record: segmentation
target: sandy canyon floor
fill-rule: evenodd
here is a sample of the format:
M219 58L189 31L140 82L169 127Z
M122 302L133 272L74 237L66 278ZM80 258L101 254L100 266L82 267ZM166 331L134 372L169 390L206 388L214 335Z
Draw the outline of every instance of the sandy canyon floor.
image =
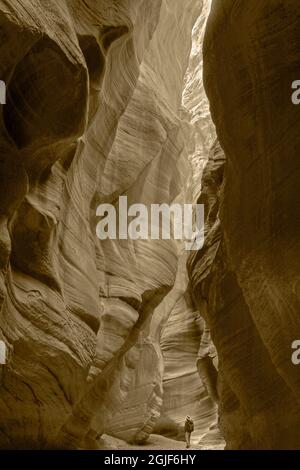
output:
M147 443L143 445L132 445L122 440L106 435L105 434L99 443L99 449L102 450L109 450L107 449L116 450L159 450L186 450L185 442L172 439L165 437L160 435L152 434L149 439ZM189 450L224 450L224 444L220 443L220 444L208 446L200 445L193 441Z

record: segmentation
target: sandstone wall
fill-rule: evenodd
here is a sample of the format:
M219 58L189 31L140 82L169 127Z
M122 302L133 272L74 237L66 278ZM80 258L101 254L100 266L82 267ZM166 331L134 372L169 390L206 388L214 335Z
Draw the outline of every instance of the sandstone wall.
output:
M202 2L193 0L119 0L112 3L108 0L50 0L46 6L43 0L30 0L8 3L0 0L1 43L0 50L0 75L7 84L7 104L2 107L0 122L0 333L8 351L7 365L0 367L0 448L78 448L91 428L99 436L104 430L105 424L120 410L135 379L143 383L141 405L151 417L146 437L152 428L151 421L161 403L162 375L159 339L147 339L153 312L172 288L175 280L180 249L173 241L99 241L96 237L96 207L103 202L113 203L118 209L118 195L127 195L129 204L136 202L145 204L192 200L192 168L188 161L187 139L190 132L182 117L182 96L189 59L193 25L201 11ZM145 361L155 372L155 380L143 374ZM149 422L142 417L134 432Z
M183 437L183 431L186 415L190 415L193 419L194 423L193 442L197 442L208 433L210 426L217 421L217 407L210 397L207 389L197 369L199 346L202 340L205 325L194 304L187 277L186 271L183 271L180 279L183 292L174 305L168 320L163 329L161 337L161 346L164 362L163 391L163 403L160 420L157 424L159 429L165 426L167 430L173 422L177 429L177 438Z
M165 434L180 439L184 439L183 426L186 414L192 415L195 422L194 442L209 434L209 428L217 423L217 408L210 398L208 389L204 386L202 378L197 371L198 355L199 347L204 361L206 361L207 351L200 347L204 324L191 298L186 269L186 254L182 253L179 259L175 284L169 293L156 309L141 338L141 370L136 369L127 397L105 428L106 432L120 438L134 442L144 442L152 431ZM175 201L183 201L183 197L195 202L201 188L200 181L204 165L207 160L210 147L215 138L215 129L210 116L208 102L203 88L202 77L202 43L210 1L192 3L190 11L186 10L186 18L183 24L186 32L187 17L191 19L189 42L184 50L181 36L173 39L171 30L175 24L169 18L169 12L162 8L160 24L155 33L156 38L168 36L171 44L167 50L158 52L162 55L172 49L177 56L184 60L187 68L181 84L182 96L180 106L177 111L180 118L180 125L185 137L183 157L190 163L189 179L183 188L186 193L179 196ZM164 70L163 61L157 65L157 41L153 41L144 60L152 71ZM219 442L218 430L211 436L211 443ZM172 7L182 8L183 2L172 2ZM171 75L169 67L167 74ZM191 11L195 12L191 18Z
M257 449L300 448L299 419L299 370L291 363L291 342L299 336L299 192L298 188L299 174L298 158L300 141L297 125L300 118L299 109L291 104L291 82L298 78L300 51L297 39L300 19L298 2L276 0L269 2L237 2L229 0L225 2L214 1L207 28L204 49L204 71L205 85L219 139L226 156L224 183L219 179L220 219L209 231L207 242L209 256L199 253L189 264L195 298L200 308L206 307L207 322L219 356L218 393L221 425L228 448Z

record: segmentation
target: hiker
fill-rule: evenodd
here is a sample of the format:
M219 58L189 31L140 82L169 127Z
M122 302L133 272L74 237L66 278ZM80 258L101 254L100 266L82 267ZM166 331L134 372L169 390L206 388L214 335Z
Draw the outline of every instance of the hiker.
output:
M186 448L189 448L190 446L190 442L191 434L194 430L194 424L192 418L188 415L186 416L185 427L184 425L186 444Z

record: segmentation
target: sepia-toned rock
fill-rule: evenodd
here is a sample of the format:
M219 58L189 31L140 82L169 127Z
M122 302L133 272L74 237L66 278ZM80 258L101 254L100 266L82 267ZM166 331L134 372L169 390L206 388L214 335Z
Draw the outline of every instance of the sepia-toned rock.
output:
M297 365L291 360L293 341L299 339L299 261L300 242L298 137L299 105L291 96L300 77L299 23L300 11L296 1L241 2L232 0L0 0L0 431L0 449L160 449L189 447L189 435L184 433L187 414L193 418L191 449L300 449L300 380ZM187 249L184 216L179 222L169 206L204 205L205 210L204 243L197 251ZM163 204L169 211L169 236L152 236L152 208ZM194 230L198 221L195 210L189 223ZM111 212L115 216L113 230L106 220ZM156 225L164 226L163 214ZM184 233L174 236L179 225ZM146 236L141 227L146 218Z
M249 2L230 1L223 2L213 1L204 44L204 82L219 140L226 156L223 183L221 172L215 165L206 169L205 182L209 181L209 190L202 194L208 207L206 249L191 258L189 267L196 303L205 316L213 340L218 352L219 366L216 394L219 402L220 424L228 449L298 449L300 445L299 420L299 372L291 360L291 346L299 331L299 195L298 134L299 110L291 101L291 84L298 77L300 50L297 41L300 17L298 5L295 1ZM220 173L216 181L216 169Z
M161 412L166 379L160 334L168 321L177 292L172 291L182 253L182 244L173 240L99 240L96 235L96 210L100 203L114 204L117 212L119 196L127 196L128 204L142 203L148 206L155 203L192 202L195 197L195 153L197 132L192 119L195 115L198 127L212 127L202 86L203 113L194 103L200 72L191 59L194 31L202 35L209 3L198 0L130 0L111 2L107 0L65 0L61 1L23 0L19 2L0 2L1 47L0 73L7 86L7 101L2 107L0 127L0 338L6 345L7 363L0 366L0 448L28 449L53 448L90 448L104 432L113 431L114 422L125 440L144 441L149 437ZM197 370L197 352L201 336L193 321L186 332L186 341L191 335L193 353L184 359L183 366L192 371L191 394L191 405L200 408L199 397L210 401ZM203 426L208 429L214 420L216 406L211 403L212 413ZM169 334L177 341L178 332L170 324ZM188 372L173 370L174 380L179 376ZM136 408L128 413L133 394ZM200 175L205 157L204 149L198 171ZM185 312L180 310L177 314L184 323ZM181 263L182 275L186 276L185 265ZM171 300L162 303L170 292ZM205 146L211 138L205 136ZM167 393L172 401L172 389ZM185 288L179 294L185 296Z

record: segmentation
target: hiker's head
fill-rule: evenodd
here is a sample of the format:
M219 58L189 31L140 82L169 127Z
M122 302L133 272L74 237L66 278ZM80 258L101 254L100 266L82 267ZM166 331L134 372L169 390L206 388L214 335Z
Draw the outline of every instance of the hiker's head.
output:
M188 414L186 417L186 420L191 420L191 418Z

